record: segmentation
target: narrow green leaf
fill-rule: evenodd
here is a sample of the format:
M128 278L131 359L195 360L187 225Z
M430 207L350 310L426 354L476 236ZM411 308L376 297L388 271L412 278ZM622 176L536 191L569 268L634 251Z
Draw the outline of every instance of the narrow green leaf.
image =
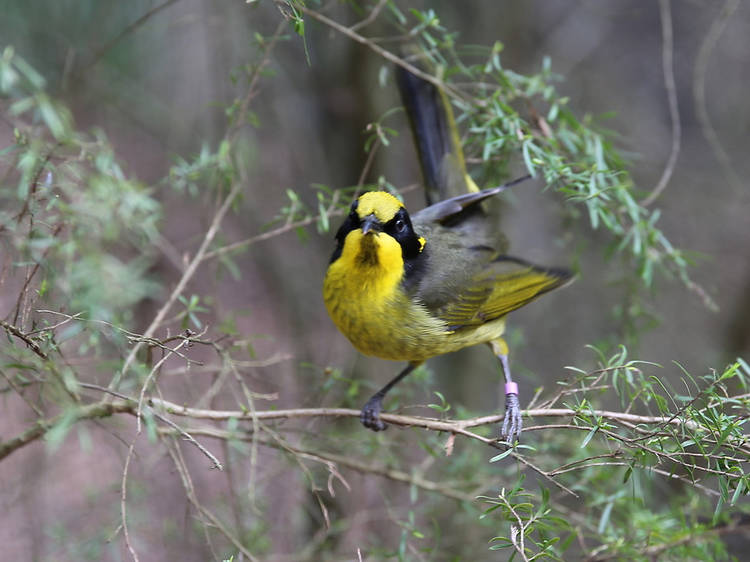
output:
M508 448L507 450L491 458L489 462L492 463L497 462L507 457L513 452L513 448Z

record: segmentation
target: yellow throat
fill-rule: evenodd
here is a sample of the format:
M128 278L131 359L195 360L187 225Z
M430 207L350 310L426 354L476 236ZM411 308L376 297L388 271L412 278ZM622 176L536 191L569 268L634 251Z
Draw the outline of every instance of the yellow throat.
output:
M383 344L391 339L389 322L400 309L408 305L408 300L399 287L404 273L404 264L401 247L397 240L376 228L364 233L359 226L350 231L344 239L341 255L330 264L324 283L324 302L334 323L354 344L362 353L383 356ZM382 224L392 219L403 205L396 198L385 192L370 192L362 195L357 204L356 213L362 221L372 215Z
M324 300L333 321L342 332L351 338L350 333L358 325L367 330L367 325L377 323L387 311L388 306L393 304L403 273L403 263L401 247L396 240L386 234L371 231L364 235L360 229L355 229L348 234L345 240L341 256L330 265L324 283Z

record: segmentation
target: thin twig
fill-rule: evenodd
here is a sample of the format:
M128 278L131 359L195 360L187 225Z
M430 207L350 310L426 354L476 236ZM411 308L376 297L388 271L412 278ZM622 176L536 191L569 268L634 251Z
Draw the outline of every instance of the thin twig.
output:
M160 421L161 421L173 428L173 430L195 446L197 448L207 457L212 461L212 467L221 471L224 470L223 464L206 448L191 435L191 433L181 428L174 422L165 417L159 416Z
M232 187L221 206L215 215L210 226L205 235L201 245L167 300L158 311L155 317L144 333L142 338L152 338L158 328L177 299L182 293L190 280L196 272L216 234L223 219L235 198L243 187L237 181ZM143 343L139 341L133 347L127 357L121 370L115 374L109 386L110 389L116 389L122 377L126 374L128 369L134 360Z
M209 374L215 374L225 371L225 364L204 364L196 366L190 365L163 370L162 376L169 376ZM232 363L238 368L249 369L263 368L276 365L283 362L291 360L294 356L290 354L278 352L267 358L255 360L238 360L232 359ZM280 395L276 392L272 393L254 393L254 396L267 400L277 400Z
M1 327L11 334L22 340L36 354L43 359L48 360L48 356L35 341L17 327L3 320L0 320L0 327Z
M206 260L217 257L232 251L254 244L254 243L269 239L287 232L289 232L316 222L320 218L317 216L312 216L292 223L282 225L281 227L265 232L240 241L235 242L205 253L203 259ZM340 211L334 211L328 215L333 216L344 214Z
M43 413L41 409L30 400L27 397L23 391L23 383L20 388L13 380L12 377L8 376L3 370L0 370L0 374L6 381L9 387L0 389L0 393L3 393L12 390L17 394L38 417L43 417Z
M221 206L215 215L210 226L205 235L201 245L182 275L176 286L143 335L144 338L151 338L166 317L173 304L181 294L203 260L218 231L220 225L224 217L242 188L240 181L235 181ZM235 124L226 131L225 139L232 140L236 135L243 123L251 100L255 92L255 85L261 74L261 70L268 62L270 52L280 36L283 27L280 23L275 33L265 52L264 57L251 76L247 94L242 103ZM138 342L131 350L127 357L121 370L113 378L110 385L110 389L116 389L121 379L127 372L143 342Z
M457 491L442 484L425 479L402 471L375 465L370 462L360 461L350 457L328 452L322 452L318 449L312 450L286 444L283 448L277 441L270 438L243 432L231 431L212 428L190 428L189 432L194 435L225 440L235 439L249 441L255 441L262 445L304 456L311 459L326 463L334 463L362 473L374 474L385 478L415 486L424 490L437 493L453 499L470 502L475 500L474 496ZM160 433L164 433L168 430L160 430Z
M260 61L255 67L250 77L247 89L247 93L244 98L236 115L232 126L228 128L225 134L225 139L230 141L234 139L242 126L246 124L247 114L249 110L250 103L255 95L256 91L255 87L262 74L262 71L270 61L270 55L277 42L281 36L285 26L285 21L280 21L272 36L270 42L266 43L263 56Z
M219 461L213 453L195 440L195 438L171 420L149 407L147 411L155 417L155 418L173 428L188 441L197 447L199 451L208 457L212 464L212 468L217 468L224 471L224 467ZM80 382L77 385L83 388L87 388L115 396L127 403L136 404L136 400L119 392L95 384ZM134 413L141 418L143 414L135 410Z
M206 518L202 512L202 507L198 502L197 497L190 473L181 450L176 439L173 438L165 442L167 453L171 458L183 484L188 500L197 509L197 516L201 523L201 528L208 546L215 560L218 560L209 529L210 525Z
M711 147L728 181L738 193L745 188L745 183L738 177L732 165L731 160L723 146L713 125L707 109L705 89L709 58L714 49L726 26L732 19L734 13L740 5L740 0L726 0L719 14L711 25L709 30L701 45L696 61L693 85L693 95L695 102L697 116L704 136Z
M366 161L362 169L359 177L357 183L357 187L360 188L364 185L364 182L368 175L374 161L375 156L381 144L379 136L375 141L370 148ZM357 196L358 192L354 194ZM340 193L338 190L336 193Z
M698 533L691 529L689 534L676 540L660 544L649 544L654 538L649 536L648 542L642 545L642 548L638 552L644 556L646 560L658 560L662 559L659 555L665 551L686 544L703 539L704 537L719 536L729 533L737 533L739 536L750 529L750 524L731 525L721 524L719 526L706 529L700 529ZM587 562L604 562L610 560L620 560L624 559L623 553L619 552L615 549L609 554L600 555L599 552L606 552L607 549L612 548L613 545L604 544L591 552L585 560Z
M650 471L670 479L678 480L689 485L701 490L708 495L718 497L722 496L720 492L707 487L694 480L689 479L683 476L676 474L672 471L668 471L654 467L643 467L644 470Z
M242 390L245 397L245 401L251 417L251 426L254 433L259 434L262 428L256 415L257 411L255 407L254 395L247 386L237 369L235 364L230 361L229 368L237 383ZM257 473L258 461L258 447L257 442L253 441L250 447L250 455L249 478L250 482L249 497L252 506L256 508L256 490L255 485Z
M672 176L680 150L681 138L681 126L675 82L673 63L673 32L670 0L659 0L660 15L663 41L662 46L662 65L669 107L672 132L671 151L666 165L659 181L655 187L647 197L641 201L641 205L645 207L651 205L661 194L666 188Z
M168 352L155 364L142 384L140 394L138 401L137 418L137 433L141 433L141 424L142 412L145 398L145 394L152 380L159 371L162 365L174 354L182 347L186 345L191 341L189 337L185 337L174 349L168 348ZM197 336L201 337L208 328L204 328L203 332Z
M97 51L91 61L78 72L82 73L97 64L102 57L118 43L131 34L148 21L152 17L161 11L173 4L179 0L167 0L164 3L154 7L128 26L120 33L115 37L109 41L101 48Z
M137 553L131 544L127 521L127 479L129 471L130 462L134 454L135 443L139 436L137 433L133 438L129 446L125 460L121 481L120 507L121 513L121 525L123 530L125 542L128 549L134 562L139 562L139 558Z
M195 364L201 363L191 359L179 352L175 349L169 348L166 344L172 341L181 340L188 336L191 344L215 345L214 341L205 341L194 335L185 336L184 333L159 340L153 337L146 337L140 334L133 332L104 320L96 319L79 318L84 313L79 313L72 315L53 310L39 309L35 312L40 313L58 315L67 319L53 326L37 330L27 333L27 335L34 333L51 330L60 326L72 320L76 319L82 322L106 326L117 332L124 334L130 343L145 343L152 347L162 348L165 352L176 355L188 363ZM206 330L202 330L201 335L205 334Z
M24 341L32 350L35 354L45 361L45 366L60 382L64 391L76 402L80 401L74 388L65 383L65 378L60 371L55 363L50 360L49 356L33 339L23 332L16 326L0 319L0 327L4 328L9 333Z
M72 321L80 318L83 313L84 312L80 312L73 315L69 315L61 313L65 318L61 321L53 325L37 329L26 333L27 337L38 333L49 332L53 331L62 326ZM53 311L43 310L37 310L38 313L57 313Z
M199 502L195 490L189 471L183 458L179 447L167 447L168 453L172 459L177 470L181 477L185 491L191 504L195 507L199 514L206 519L234 544L235 547L252 561L256 561L257 559L234 534L230 532L219 518ZM207 528L205 523L202 527Z
M412 74L434 85L445 92L453 98L466 102L468 97L439 79L432 75L423 71L387 50L374 43L367 38L359 34L354 30L339 23L300 3L295 3L295 8L305 14L342 34L359 43L366 46L383 58L403 68ZM284 0L275 0L277 4L285 5L288 3Z
M212 467L223 471L223 465L216 457L196 440L186 431L163 415L149 407L147 411L155 417L178 432L188 441L195 445L212 463ZM122 412L128 411L137 415L142 416L135 407L138 404L136 400L116 391L113 391L105 387L95 384L79 382L80 387L94 390L115 396L124 402L132 405L134 411L123 409Z
M382 10L389 0L379 0L378 4L371 10L370 14L365 18L357 23L352 25L349 29L355 31L364 27L368 25L374 21Z
M297 229L301 227L307 226L320 220L320 215L315 215L294 222L288 223L267 232L256 235L246 239L231 243L219 248L206 252L203 259L206 260L217 257L227 253L274 237ZM343 210L336 208L340 191L337 190L331 203L325 211L325 216L330 217L341 216L345 213ZM398 190L400 194L404 194L414 190L422 186L416 184L411 184Z
M505 506L507 510L511 513L515 520L515 524L511 523L511 531L510 536L512 545L525 562L529 561L525 551L525 526L522 519L515 510L512 505L505 496L505 489L503 492L497 497Z

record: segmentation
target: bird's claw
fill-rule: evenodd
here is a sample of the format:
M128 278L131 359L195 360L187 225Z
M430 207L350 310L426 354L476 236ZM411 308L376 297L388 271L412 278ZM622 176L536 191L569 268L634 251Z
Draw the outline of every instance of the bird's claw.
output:
M520 404L517 393L510 393L506 395L506 409L501 432L501 439L512 446L519 438L522 430L522 422Z
M360 418L361 423L367 428L377 432L385 430L388 425L381 420L379 415L382 408L382 398L373 397L365 404L361 411Z

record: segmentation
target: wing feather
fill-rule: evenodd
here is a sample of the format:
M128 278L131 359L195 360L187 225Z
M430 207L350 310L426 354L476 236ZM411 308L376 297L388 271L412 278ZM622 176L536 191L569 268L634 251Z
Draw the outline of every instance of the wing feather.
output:
M572 276L567 270L539 267L519 259L503 256L492 261L487 268L474 275L462 288L455 298L445 303L435 312L437 316L448 324L452 330L477 326L501 317L533 300L542 294L569 282Z
M462 212L464 210L517 184L530 178L532 176L527 175L498 186L489 188L476 192L467 193L441 201L423 209L414 214L412 218L415 222L426 223L442 223Z

